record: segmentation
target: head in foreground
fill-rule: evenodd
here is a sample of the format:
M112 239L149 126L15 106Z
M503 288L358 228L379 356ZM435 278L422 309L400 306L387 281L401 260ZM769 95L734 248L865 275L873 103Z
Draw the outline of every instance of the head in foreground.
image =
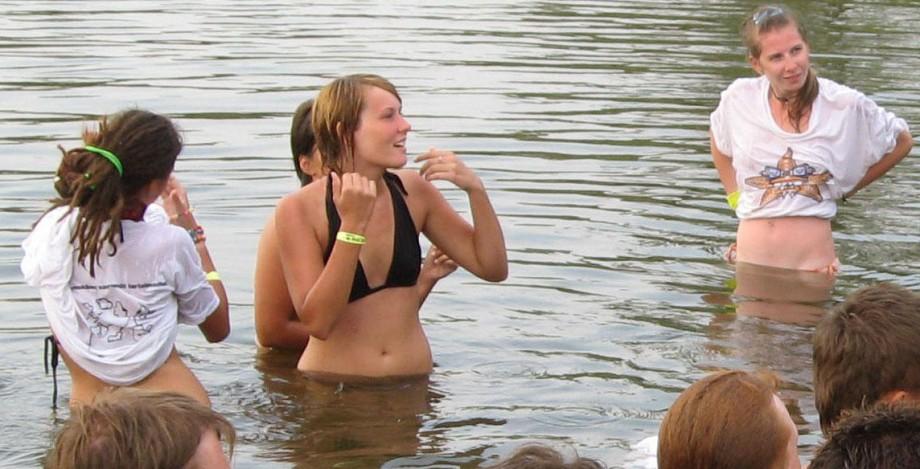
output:
M693 384L680 394L665 416L659 431L658 469L730 469L734 468L767 469L800 469L797 451L797 428L776 393L776 380L773 376L739 371L723 371L708 376Z
M146 391L128 388L120 388L106 394L102 394L90 405L75 407L70 418L62 425L44 462L44 469L87 469L110 468L155 469L221 469L230 467L228 459L223 450L222 440L229 445L231 455L235 441L235 431L231 423L221 415L191 398L177 393Z
M492 466L487 466L491 469L602 469L606 467L603 463L589 458L580 457L576 455L573 460L567 462L564 455L550 446L536 443L531 443L518 448L512 455Z
M819 413L822 430L827 433L844 411L870 407L880 401L894 402L903 400L920 401L920 299L920 295L898 285L882 283L861 288L850 294L844 302L834 307L817 325L813 338L815 403Z
M893 405L882 403L874 407L846 415L834 427L829 438L817 452L809 467L811 469L891 469L920 467L920 409L914 406L899 404Z

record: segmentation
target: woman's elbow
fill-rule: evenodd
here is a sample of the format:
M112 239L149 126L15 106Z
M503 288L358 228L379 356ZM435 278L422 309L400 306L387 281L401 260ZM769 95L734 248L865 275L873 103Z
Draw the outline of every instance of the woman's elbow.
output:
M302 312L298 311L298 317L308 333L310 337L325 341L331 333L333 328L333 324L325 324L318 320L315 315L312 315L307 312Z
M210 327L204 331L205 339L210 343L216 343L221 342L226 339L229 335L231 330L229 323L223 324L217 327Z
M227 338L231 331L231 327L229 319L229 307L222 306L212 313L199 328L209 343L215 343L220 342Z
M507 261L503 264L495 267L485 272L481 277L485 280L491 282L501 282L507 279L508 275L508 270Z
M230 326L216 333L213 333L206 335L206 338L209 343L217 343L221 342L226 339L229 335L230 331Z

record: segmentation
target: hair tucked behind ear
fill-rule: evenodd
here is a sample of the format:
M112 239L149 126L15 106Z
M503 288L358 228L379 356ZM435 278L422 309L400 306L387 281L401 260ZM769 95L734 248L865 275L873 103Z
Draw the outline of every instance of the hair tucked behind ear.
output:
M67 206L80 212L70 241L76 244L79 262L84 265L88 257L90 274L94 276L94 269L105 243L109 243L112 249L110 256L117 252L115 237L121 234L121 215L126 206L134 203L139 191L152 181L167 178L172 171L176 159L182 147L181 138L171 121L166 117L143 110L126 110L101 120L97 130L83 130L84 144L104 149L116 155L122 163L124 174L120 175L113 162L81 146L67 151L60 147L63 154L54 185L59 197L51 200L52 208Z

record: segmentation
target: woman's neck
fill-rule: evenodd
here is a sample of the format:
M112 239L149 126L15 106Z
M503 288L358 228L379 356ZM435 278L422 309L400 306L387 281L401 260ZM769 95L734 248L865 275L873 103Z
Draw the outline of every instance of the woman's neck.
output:
M139 222L143 220L147 205L136 199L126 202L121 214L121 219L125 219Z

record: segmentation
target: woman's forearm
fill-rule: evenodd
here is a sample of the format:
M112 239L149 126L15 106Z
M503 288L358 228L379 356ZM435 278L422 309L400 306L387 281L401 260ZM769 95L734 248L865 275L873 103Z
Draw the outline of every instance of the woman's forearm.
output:
M905 130L898 135L897 141L894 149L890 152L886 154L876 163L868 168L867 172L854 188L845 195L845 197L850 197L863 188L867 186L885 174L902 160L910 151L913 145L913 139L909 132Z
M730 194L738 190L735 171L733 167L731 158L723 154L717 147L712 136L710 139L710 147L713 161L726 194Z
M473 221L473 242L476 258L482 270L476 274L487 281L502 281L507 278L508 273L507 256L503 233L497 216L484 188L476 188L468 192Z

